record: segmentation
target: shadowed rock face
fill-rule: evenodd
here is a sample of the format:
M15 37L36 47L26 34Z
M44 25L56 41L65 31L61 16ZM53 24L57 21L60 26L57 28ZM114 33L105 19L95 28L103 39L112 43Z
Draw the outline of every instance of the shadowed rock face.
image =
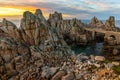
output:
M4 18L1 24L0 22L0 80L9 80L7 79L16 80L23 80L31 77L32 73L34 74L35 72L37 76L40 76L40 73L38 72L37 71L41 65L42 64L43 66L43 64L51 66L55 66L56 63L61 63L59 61L62 59L68 59L64 56L67 55L71 55L71 51L63 39L62 35L56 30L49 26L47 22L43 16L41 10L37 9L34 15L32 13L28 11L24 12L23 17L21 21L21 25L19 29L11 22L5 19ZM27 74L31 75L31 76L27 76L27 78L26 78L23 76ZM30 79L33 80L38 80L38 78L34 79ZM57 60L53 61L55 60L53 59L59 59ZM54 61L54 65L53 63ZM60 65L62 64L58 64Z

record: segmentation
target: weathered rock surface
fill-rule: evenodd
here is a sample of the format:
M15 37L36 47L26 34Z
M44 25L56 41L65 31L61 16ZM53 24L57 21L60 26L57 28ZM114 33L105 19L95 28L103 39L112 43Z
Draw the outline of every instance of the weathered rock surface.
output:
M104 25L102 21L100 21L95 17L93 17L90 22L90 24L89 22L90 27L95 28L104 29Z
M103 58L95 59L88 59L90 58L84 55L75 55L73 51L69 48L64 40L62 34L64 34L59 32L60 28L55 28L55 26L50 26L50 25L45 19L42 14L41 10L37 9L34 15L31 12L27 11L25 12L21 21L21 25L19 29L11 22L5 19L0 23L0 80L62 80L77 80L75 79L82 80L91 80L94 78L97 80L105 79L109 79L113 80L114 79L112 78L120 80L119 75L116 74L108 64L103 65L102 61L104 62ZM82 31L82 28L80 27L81 23L78 19L74 19L70 21L70 22L66 20L64 25L68 24L68 23L72 26L70 30L70 35L73 34L80 34L79 41L82 37L82 39L86 40L84 36L88 35L87 34L83 35L84 31L79 33L79 31ZM55 12L56 16L60 16L60 17L54 19L57 20L62 20L62 18L61 14L57 15ZM113 64L117 67L117 63L114 62ZM53 19L54 15L51 15L52 20ZM67 31L67 27L66 29L62 29ZM110 68L111 69L106 69L106 68ZM75 40L77 40L76 37Z
M118 62L112 62L113 65L118 66L120 65L120 63Z
M86 26L89 28L95 28L104 30L109 31L120 31L120 29L115 26L115 20L114 16L110 16L108 20L105 21L105 25L102 21L99 20L95 17L93 17L90 21L89 25Z
M95 60L100 61L105 61L105 57L101 56L97 56L96 55Z
M64 58L62 57L66 55L71 55L71 51L63 39L62 35L57 31L50 27L45 19L42 15L42 13L38 8L35 13L35 15L28 11L24 12L23 17L21 21L21 25L20 28L18 28L11 22L5 19L4 18L1 24L0 22L0 79L5 80L11 79L12 80L21 80L28 79L35 80L39 80L40 73L38 71L40 66L41 66L44 64L50 66L55 66L55 64L60 62L60 58ZM51 73L54 74L54 69L52 69ZM54 61L55 59L59 59L55 61ZM53 59L53 60L50 59L54 58ZM54 63L54 64L51 63L55 62ZM57 64L60 65L62 64ZM52 62L49 62L50 61ZM27 77L24 77L25 76Z
M61 80L62 77L66 75L66 72L64 71L60 71L58 72L53 76L51 80Z
M38 10L37 9L36 15L34 15L30 12L25 12L23 16L23 18L21 22L21 32L23 36L22 36L25 42L31 45L40 45L40 44L44 46L45 44L49 44L50 41L52 43L53 39L54 40L57 42L58 41L58 37L57 35L56 37L57 33L55 33L54 34L52 30L50 32L50 27L45 23L47 23L45 19L42 15L42 13ZM51 47L50 45L54 45L53 44L48 45ZM53 34L55 35L50 35L53 33ZM58 42L58 43L62 43L60 42Z
M74 74L72 73L67 74L66 76L62 77L62 80L74 80L75 78Z
M54 12L54 14L50 14L49 17L48 21L51 27L52 26L53 27L57 27L57 23L60 19L60 21L63 20L62 14L57 12Z
M116 31L115 24L115 18L112 16L111 15L107 21L106 19L105 26L106 30L111 31Z
M9 21L4 18L2 22L0 27L1 37L4 36L8 36L12 37L15 41L18 40L22 39L21 38L21 36L19 30L16 25ZM2 34L3 33L5 34Z
M84 29L82 28L87 26L79 20L75 18L70 20L63 20L62 15L61 13L55 12L54 14L50 14L50 16L48 20L49 25L53 27L58 29L61 33L63 36L65 40L68 44L71 44L71 42L74 43L72 42L76 43L75 42L79 45L79 44L82 45L87 45L85 44L93 38L91 38L91 34L88 30L88 32Z

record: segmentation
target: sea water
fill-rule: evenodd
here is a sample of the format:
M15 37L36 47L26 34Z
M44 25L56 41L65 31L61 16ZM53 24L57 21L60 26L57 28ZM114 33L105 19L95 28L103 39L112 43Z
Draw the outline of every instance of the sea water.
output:
M103 55L103 50L102 52L103 44L104 43L97 43L93 45L83 46L71 47L72 50L75 51L76 54L80 54L83 53L87 55L92 55L90 54L97 55Z

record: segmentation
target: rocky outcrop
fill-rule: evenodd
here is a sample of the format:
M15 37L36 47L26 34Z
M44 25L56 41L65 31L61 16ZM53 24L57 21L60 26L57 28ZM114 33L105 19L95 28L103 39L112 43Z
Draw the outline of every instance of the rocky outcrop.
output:
M38 77L41 75L38 71L39 71L40 66L44 65L53 66L59 66L62 64L55 64L62 62L61 60L66 61L67 57L65 56L67 55L71 56L69 55L73 54L71 50L67 45L63 39L62 35L56 30L49 26L47 22L43 16L42 17L42 13L38 8L35 13L36 14L32 14L32 13L28 11L24 12L23 17L21 21L21 25L20 28L18 28L11 22L5 19L0 23L0 80L9 80L7 79L14 80L22 80L26 79L37 80L42 80Z
M108 31L120 31L120 29L119 28L115 26L115 20L114 16L110 16L108 20L105 21L105 25L103 22L99 20L95 17L93 17L90 21L89 25L86 26L89 28L93 28L100 29Z
M40 46L41 49L44 50L48 48L49 50L51 49L52 51L55 47L59 46L64 47L62 46L66 46L66 45L61 35L57 30L58 29L54 29L48 25L47 26L47 22L43 16L40 10L36 10L36 12L34 16L31 12L28 12L28 11L24 13L23 18L21 21L21 31L22 37L25 43L28 43L28 45L35 45Z
M57 27L57 22L63 20L62 14L57 12L54 12L54 14L50 14L49 17L48 21L50 25L50 26L55 27Z
M93 23L93 25L98 23L99 21L95 16L91 19L90 24L92 25Z
M59 28L57 28L50 26L43 16L41 10L37 9L34 15L33 13L32 13L28 11L24 12L23 19L22 17L20 29L18 28L11 22L5 19L0 23L0 80L76 80L83 79L92 80L93 78L97 80L106 78L107 80L109 79L113 79L113 78L118 80L120 79L118 75L112 70L112 67L118 65L118 63L111 63L105 64L107 63L102 64L105 60L103 56L97 58L93 56L92 59L87 56L81 54L79 55L75 55L73 51L69 48L64 40L62 35L59 30ZM70 35L74 34L75 38L71 38L77 40L83 39L86 40L87 36L86 32L80 27L80 21L76 19L71 20L73 21L69 22L68 23L72 26L70 30ZM76 37L77 34L81 35L78 37L79 36Z
M20 40L21 38L21 36L19 30L16 25L9 21L4 18L2 22L0 27L0 31L3 32L0 34L5 33L3 35L9 36L13 38L15 39L13 40ZM2 38L2 35L1 36Z
M82 27L86 27L86 25L79 20L75 18L70 20L63 20L62 15L61 13L55 12L54 14L50 14L48 21L49 25L54 27L55 29L56 27L63 36L65 40L68 44L71 44L71 42L76 44L77 43L79 45L86 45L87 42L91 40L91 35L88 30L88 32Z
M89 27L96 28L104 29L104 25L102 21L100 21L95 17L93 17L90 21L89 25L91 26Z
M59 29L57 27L57 23L58 21L62 21L63 20L62 15L61 13L55 12L53 13L55 14L51 14L50 13L49 18L47 21L52 28L54 28Z
M115 18L112 16L111 15L107 21L106 19L105 25L105 29L109 31L116 31L115 22Z

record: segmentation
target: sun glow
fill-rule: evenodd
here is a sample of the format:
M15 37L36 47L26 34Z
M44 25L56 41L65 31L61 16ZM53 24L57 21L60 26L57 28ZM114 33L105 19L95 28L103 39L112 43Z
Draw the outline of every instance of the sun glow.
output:
M10 7L12 6L7 6L5 7L0 7L0 16L17 16L18 14L18 16L22 15L24 11L28 10L32 12L34 12L35 8L27 7L21 7L17 6L16 8L16 6Z
M0 6L0 18L10 18L8 19L13 18L15 18L20 17L20 19L25 11L29 11L33 13L35 13L35 10L39 8L37 7L31 6L22 6L16 5L18 6L12 5L14 6L8 5L3 5L5 6ZM49 9L45 8L40 8L42 10L43 14L46 19L49 18L49 14L51 14L46 11ZM65 18L70 18L74 16L67 14L63 14L64 19Z
M0 6L0 18L7 17L13 17L22 16L25 11L29 11L33 13L35 13L35 10L39 8L37 7L31 6L17 6L19 5L16 6L12 5L14 6L8 5L6 6ZM45 17L46 17L47 19L49 14L44 11L47 11L47 8L40 8L42 10Z
M25 10L20 9L8 8L0 7L0 16L8 16L21 15Z

